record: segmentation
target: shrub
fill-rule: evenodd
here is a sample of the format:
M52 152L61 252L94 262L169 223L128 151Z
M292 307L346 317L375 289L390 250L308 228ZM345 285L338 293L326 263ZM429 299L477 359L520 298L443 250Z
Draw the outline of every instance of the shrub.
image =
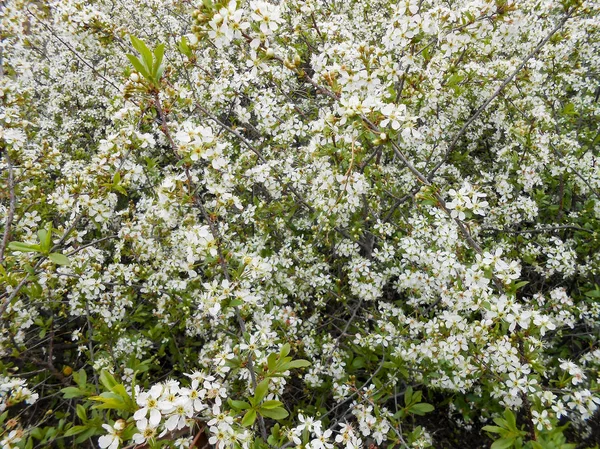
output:
M583 441L598 404L600 261L600 171L597 167L600 105L600 3L594 0L454 0L150 1L15 0L0 4L2 30L0 93L1 204L0 291L0 444L3 448L78 447L181 447L286 448L441 447L435 433L451 423L488 441L495 448L570 448Z

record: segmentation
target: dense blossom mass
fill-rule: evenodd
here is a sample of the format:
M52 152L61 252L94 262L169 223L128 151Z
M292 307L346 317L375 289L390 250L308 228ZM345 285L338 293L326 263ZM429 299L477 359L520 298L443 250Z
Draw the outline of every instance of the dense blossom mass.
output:
M495 448L572 448L594 436L593 418L600 404L600 26L599 0L118 0L4 0L0 6L0 448L85 447L263 449L336 449L462 447L465 434Z

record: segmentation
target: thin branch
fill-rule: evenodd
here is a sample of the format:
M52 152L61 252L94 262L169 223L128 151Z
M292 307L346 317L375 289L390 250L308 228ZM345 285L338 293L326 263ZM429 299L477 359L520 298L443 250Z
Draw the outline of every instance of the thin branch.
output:
M522 61L519 65L504 81L496 90L475 112L462 127L450 143L445 155L442 159L431 171L427 177L430 182L436 173L442 165L444 165L462 137L470 126L500 94L525 66L531 58L535 56L552 37L557 32L560 30L571 16L574 10L570 10L548 34L545 38L541 40L538 44Z
M191 196L201 212L206 222L208 223L211 234L216 243L219 262L224 276L227 281L231 283L231 278L229 274L229 268L224 254L222 248L222 240L216 223L208 213L201 198L194 192L193 185L193 180L189 169L186 165L185 171ZM178 149L169 131L167 121L166 115L161 105L158 93L154 96L155 105L161 121L161 129L171 146L173 152L179 157ZM247 360L247 366L254 389L257 387L257 379L252 358L252 353L250 350ZM246 327L238 306L234 306L236 318L242 334L246 334ZM266 441L268 437L264 420L262 416L258 414L258 421L260 430L264 441Z
M16 202L15 187L13 166L7 148L5 152L8 168L8 186L10 198L8 214L7 215L2 242L0 246L0 264L3 264L5 250L8 244L8 240L10 236L10 230L14 217L16 206Z

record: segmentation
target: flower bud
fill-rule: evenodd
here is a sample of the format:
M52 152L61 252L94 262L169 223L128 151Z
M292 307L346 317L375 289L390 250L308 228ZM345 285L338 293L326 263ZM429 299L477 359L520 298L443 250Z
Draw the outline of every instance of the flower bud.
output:
M186 35L186 38L188 42L188 44L193 46L197 44L198 42L198 38L195 33L191 33Z
M121 419L120 419L116 421L113 427L118 432L119 432L126 428L126 424L125 420Z
M140 78L137 72L132 72L129 77L130 80L134 82L139 82Z

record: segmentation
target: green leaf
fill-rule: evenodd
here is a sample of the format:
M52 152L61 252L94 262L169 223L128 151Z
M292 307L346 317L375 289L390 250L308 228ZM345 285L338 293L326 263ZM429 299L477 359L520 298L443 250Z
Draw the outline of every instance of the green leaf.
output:
M38 426L30 431L30 435L34 438L38 440L42 440L44 437L44 433ZM2 423L1 419L0 422L1 423Z
M252 409L247 412L244 416L241 422L242 426L247 427L252 426L256 420L257 414L256 410Z
M42 252L42 249L40 245L28 244L20 242L10 242L8 246L9 249L13 251L30 252Z
M86 395L85 394L85 392L80 389L76 387L67 387L60 390L63 395L64 399L69 399L78 397Z
M154 61L152 69L152 74L155 80L157 82L161 79L158 75L159 69L162 65L163 57L164 57L165 45L163 44L158 44L154 50ZM162 70L161 73L162 76Z
M352 368L357 369L363 368L365 365L365 361L364 357L357 357L353 359L351 364Z
M84 389L86 385L87 381L87 374L86 372L83 368L74 374L77 374L77 377L74 376L75 379L80 388Z
M267 378L260 382L256 387L254 397L255 403L258 403L263 400L267 393L270 379Z
M106 370L102 370L100 374L99 379L103 386L108 390L112 390L113 387L118 384L114 377L111 373Z
M113 190L114 190L120 193L124 196L128 196L128 194L126 190L123 186L119 185L114 185L112 186Z
M192 52L188 45L187 38L183 36L179 44L179 50L185 55L189 57L193 56L192 55Z
M274 352L267 357L267 364L269 372L273 373L274 372L275 372L277 360L277 356Z
M129 405L125 402L121 396L115 393L103 393L99 396L93 396L88 399L98 402L102 403L95 405L91 408L96 409L112 409L117 410L130 411Z
M576 115L576 113L575 108L573 103L567 103L564 107L562 111L563 114L566 115Z
M262 408L259 410L261 414L262 415L266 417L271 418L276 420L280 420L285 418L290 415L289 414L284 408L280 407L275 407L277 408L270 409L266 409Z
M135 410L135 405L132 400L129 394L126 390L123 384L117 384L116 385L112 387L111 391L116 394L120 396L125 404L127 405L131 412Z
M85 431L90 427L83 425L76 425L78 426L74 426L67 430L64 434L65 437L76 435Z
M76 409L76 413L82 422L86 422L87 420L87 416L85 408L80 404L77 404Z
M585 293L585 296L595 298L600 298L600 290L593 290Z
M411 386L408 386L405 391L404 399L405 403L406 406L410 405L412 401L413 390Z
M508 409L506 409L504 413L504 416L507 422L509 430L518 431L516 424L516 418L512 411Z
M71 262L69 258L66 256L62 254L58 253L52 253L47 257L54 263L58 265L68 266Z
M421 416L434 410L434 406L430 404L426 403L419 403L414 405L409 409L410 413Z
M47 252L50 250L50 246L48 240L49 234L47 230L43 229L39 229L37 233L40 244L41 247L43 252Z
M279 358L282 359L287 356L290 352L291 349L289 344L287 343L285 343L281 348L279 355Z
M152 80L150 73L148 71L138 58L133 55L127 53L127 57L137 71L145 78L150 81Z
M490 449L506 449L512 447L514 443L515 439L516 438L502 438L500 439L495 441L492 445Z
M508 424L506 420L496 417L498 418L493 418L493 421L499 426L503 428L508 429Z
M448 87L452 87L456 85L462 81L465 77L461 75L457 74L454 74L448 79L447 84Z
M412 401L410 402L414 403L417 403L421 401L422 399L422 391L417 391L413 393Z
M529 284L529 281L520 281L522 282L515 283L513 287L515 291L523 287L528 284Z
M139 52L142 57L143 64L146 68L148 73L151 74L153 66L153 58L152 53L143 41L139 39L132 35L130 35L131 42L135 49Z
M264 409L273 409L282 405L284 404L280 401L276 400L267 400L269 401L265 401L261 404L261 408Z
M248 402L235 400L228 399L228 402L231 407L238 410L245 410L250 408L251 407L249 403Z
M291 369L300 368L311 366L311 363L306 360L301 359L297 360L294 360L285 364L284 367L282 367L281 371L286 371Z
M496 426L487 425L483 427L482 430L489 432L501 434L507 431L506 430L506 429Z
M229 307L237 307L243 305L244 303L241 299L235 298L229 302Z
M88 429L88 430L84 432L77 437L74 442L78 444L82 443L90 438L96 434L97 434L97 429L93 427L89 428Z

